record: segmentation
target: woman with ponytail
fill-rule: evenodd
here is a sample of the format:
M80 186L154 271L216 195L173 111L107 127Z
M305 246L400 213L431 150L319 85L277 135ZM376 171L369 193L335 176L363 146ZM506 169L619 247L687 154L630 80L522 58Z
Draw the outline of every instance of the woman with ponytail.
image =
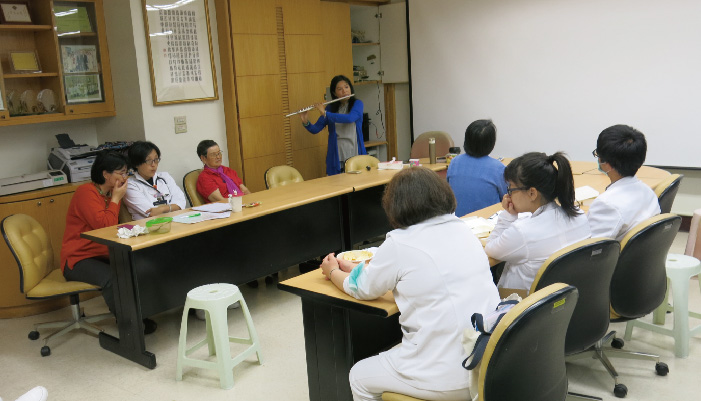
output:
M575 203L574 184L570 164L564 154L559 152L547 157L546 153L531 152L515 159L505 168L504 177L508 183L507 194L503 197L502 204L504 210L499 216L498 223L487 240L485 251L490 257L507 262L497 286L516 289L529 289L542 263L553 253L567 246L591 236L588 220ZM529 213L520 218L519 213Z

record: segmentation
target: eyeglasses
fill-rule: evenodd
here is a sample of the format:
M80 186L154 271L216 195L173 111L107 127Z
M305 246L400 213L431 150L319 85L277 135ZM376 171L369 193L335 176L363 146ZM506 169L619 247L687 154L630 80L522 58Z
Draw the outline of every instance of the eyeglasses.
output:
M224 154L222 153L224 152L220 151L216 153L211 153L206 156L208 157L220 157Z
M599 156L597 150L598 149L594 149L592 152L592 155L597 158L599 158Z
M159 164L161 160L161 158L157 158L155 159L148 159L143 162L146 164L152 166L156 164Z
M127 178L128 176L128 171L113 171L113 174L117 174L123 177L123 178Z
M530 188L528 187L517 187L513 188L507 188L507 192L509 196L511 196L513 192L523 190L527 190Z

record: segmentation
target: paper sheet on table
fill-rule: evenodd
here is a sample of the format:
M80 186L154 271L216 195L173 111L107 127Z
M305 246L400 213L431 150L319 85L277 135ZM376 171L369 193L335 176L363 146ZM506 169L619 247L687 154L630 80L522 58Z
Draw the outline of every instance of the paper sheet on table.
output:
M218 213L227 211L231 211L231 205L228 203L224 203L216 202L198 206L191 208L195 211L205 212Z
M487 237L494 228L495 224L482 217L472 216L461 219L464 222L469 226L472 231L478 238Z
M584 186L575 188L575 197L576 201L580 202L589 199L596 198L600 193L592 187L588 186Z
M230 211L216 213L200 212L195 213L191 212L181 214L173 218L174 222L185 224L192 224L197 223L208 220L227 218L230 217L231 213ZM192 216L195 214L199 214L199 216Z

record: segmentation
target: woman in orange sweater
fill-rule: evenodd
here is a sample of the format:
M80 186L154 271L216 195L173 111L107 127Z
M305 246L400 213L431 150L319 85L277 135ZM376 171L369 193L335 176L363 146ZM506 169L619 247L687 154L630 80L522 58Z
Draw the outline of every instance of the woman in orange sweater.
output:
M81 185L74 194L68 209L61 253L61 266L65 278L70 281L82 281L101 287L104 299L111 313L115 314L115 305L112 284L112 271L110 267L108 250L106 246L81 237L81 233L118 224L120 204L127 191L127 160L123 155L113 152L104 152L98 154L91 169L91 182ZM156 323L145 318L144 325L146 335L156 330Z

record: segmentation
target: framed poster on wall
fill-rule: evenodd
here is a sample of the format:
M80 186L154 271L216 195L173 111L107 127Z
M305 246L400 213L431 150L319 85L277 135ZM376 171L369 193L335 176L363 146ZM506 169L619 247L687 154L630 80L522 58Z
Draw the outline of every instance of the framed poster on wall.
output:
M153 102L155 106L178 103L212 100L218 99L218 93L212 47L207 0L195 0L172 3L172 0L143 0L143 10L151 77Z

